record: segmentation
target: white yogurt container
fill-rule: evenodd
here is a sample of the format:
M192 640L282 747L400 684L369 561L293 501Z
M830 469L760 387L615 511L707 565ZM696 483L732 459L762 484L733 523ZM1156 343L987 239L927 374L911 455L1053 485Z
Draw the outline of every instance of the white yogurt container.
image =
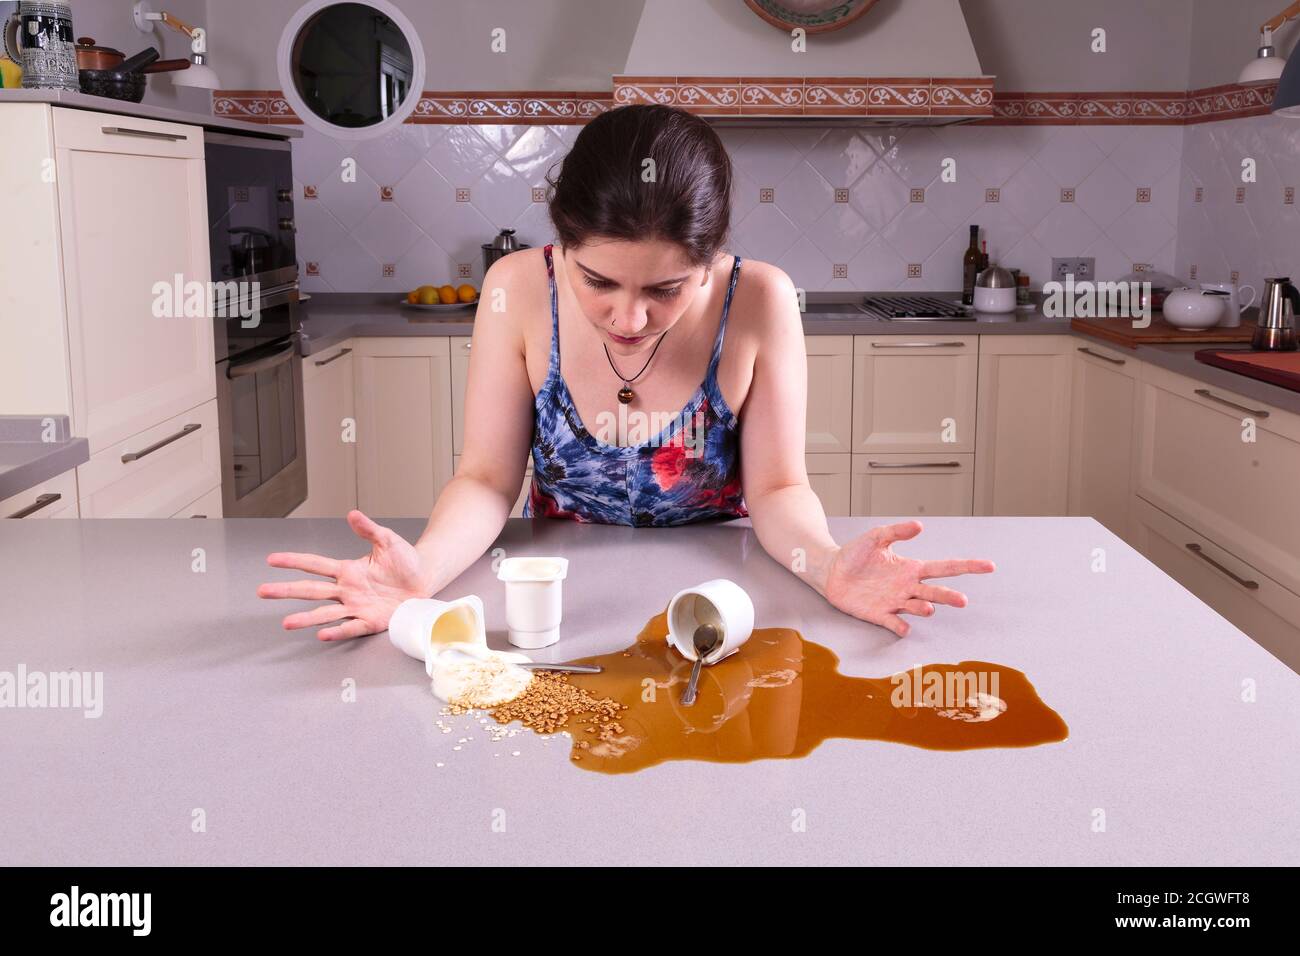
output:
M714 579L678 592L669 603L667 610L668 641L686 660L695 661L694 632L701 624L712 624L722 635L722 643L704 660L704 664L714 664L735 653L752 634L754 622L754 609L750 597L738 584L726 579Z
M498 567L498 578L506 586L506 617L508 640L514 646L529 649L546 647L558 642L562 611L562 583L567 574L568 562L565 557L506 557Z
M392 644L407 654L424 662L427 674L432 674L432 662L439 650L452 643L487 646L484 609L481 599L474 594L451 601L443 601L435 599L410 599L400 603L390 619L388 629Z

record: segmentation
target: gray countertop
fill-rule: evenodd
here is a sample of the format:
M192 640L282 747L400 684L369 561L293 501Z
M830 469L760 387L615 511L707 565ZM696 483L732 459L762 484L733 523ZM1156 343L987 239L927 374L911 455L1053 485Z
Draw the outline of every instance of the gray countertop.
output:
M298 138L303 135L302 130L294 126L249 123L206 113L202 114L142 103L135 103L73 91L44 89L7 89L0 91L0 105L6 102L27 103L44 103L54 106L81 109L198 126L206 128L278 138Z
M1196 361L1195 350L1213 347L1205 344L1143 345L1133 350L1072 330L1068 319L1046 317L1039 308L1004 315L978 314L973 321L884 321L873 319L842 305L833 305L825 300L836 294L810 294L803 321L805 334L864 335L929 335L1066 334L1075 336L1082 344L1095 343L1186 376L1300 415L1300 393ZM316 293L303 305L302 355L316 354L355 336L467 336L472 334L474 309L441 314L404 308L398 295ZM956 301L956 293L933 293Z
M445 735L421 664L395 651L385 635L329 645L279 626L282 615L309 605L257 599L258 582L297 576L263 564L273 549L355 556L363 551L343 521L322 519L13 521L0 538L0 577L10 599L0 637L0 672L101 671L103 715L89 720L77 709L0 709L2 865L237 864L747 863L1232 865L1300 863L1299 677L1097 523L1085 518L933 518L919 539L897 546L903 555L991 557L999 571L960 582L971 605L916 622L905 640L835 612L763 553L746 522L672 529L636 529L514 519L497 543L509 553L568 556L561 643L535 657L560 660L624 647L678 588L720 575L735 579L753 596L759 626L789 626L837 651L847 674L881 677L923 663L984 660L1019 668L1070 727L1068 740L1033 748L937 752L888 743L830 740L804 759L732 764L673 762L621 777L589 773L569 763L566 737L544 740L526 732L494 744L476 721L461 716ZM502 590L484 557L443 593L484 598L491 644L504 647ZM840 541L886 519L831 519ZM421 532L423 519L392 523L408 539ZM1091 571L1095 548L1105 549L1106 571ZM806 813L806 831L792 832L792 812ZM1254 702L1242 701L1247 680L1257 689ZM207 572L191 570L201 547ZM199 809L207 831L191 829Z
M0 499L9 498L89 460L88 439L69 436L69 416L0 415ZM52 423L51 440L43 440L47 422Z

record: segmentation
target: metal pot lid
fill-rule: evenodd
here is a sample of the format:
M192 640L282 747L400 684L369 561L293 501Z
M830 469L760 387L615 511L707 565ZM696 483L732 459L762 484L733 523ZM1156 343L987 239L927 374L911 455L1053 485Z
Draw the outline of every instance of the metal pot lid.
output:
M978 274L975 285L980 288L1005 288L1014 289L1016 285L1014 276L1007 270L995 264L991 264L988 268Z
M95 52L118 56L125 58L124 54L120 51L114 48L96 45L94 39L90 37L81 37L76 40L75 49L78 51Z

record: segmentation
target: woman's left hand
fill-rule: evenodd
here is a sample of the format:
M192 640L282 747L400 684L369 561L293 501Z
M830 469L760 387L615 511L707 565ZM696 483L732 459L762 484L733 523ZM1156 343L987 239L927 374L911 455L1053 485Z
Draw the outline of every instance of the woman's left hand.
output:
M993 562L980 559L918 560L901 556L891 550L892 543L916 537L923 529L919 521L909 521L875 528L839 548L829 568L825 589L825 597L836 608L857 618L886 627L902 638L911 628L899 615L908 614L926 617L933 615L935 603L964 608L967 602L966 595L951 588L924 583L928 579L975 573L989 573L995 570Z

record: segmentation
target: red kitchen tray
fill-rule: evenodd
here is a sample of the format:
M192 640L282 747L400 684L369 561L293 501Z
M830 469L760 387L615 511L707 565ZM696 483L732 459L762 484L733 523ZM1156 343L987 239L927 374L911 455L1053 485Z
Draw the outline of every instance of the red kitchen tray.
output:
M1199 361L1291 390L1300 392L1300 351L1289 352L1205 349L1195 352L1195 358Z

